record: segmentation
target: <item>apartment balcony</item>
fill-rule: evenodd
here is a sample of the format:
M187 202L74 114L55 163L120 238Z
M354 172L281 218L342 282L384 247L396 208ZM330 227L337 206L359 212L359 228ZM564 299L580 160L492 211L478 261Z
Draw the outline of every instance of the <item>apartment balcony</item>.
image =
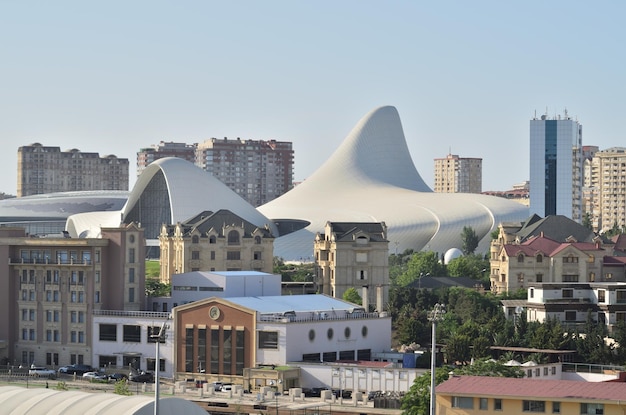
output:
M88 259L72 259L50 258L41 258L27 259L17 257L19 258L9 258L9 265L57 265L80 266L92 266L92 260Z

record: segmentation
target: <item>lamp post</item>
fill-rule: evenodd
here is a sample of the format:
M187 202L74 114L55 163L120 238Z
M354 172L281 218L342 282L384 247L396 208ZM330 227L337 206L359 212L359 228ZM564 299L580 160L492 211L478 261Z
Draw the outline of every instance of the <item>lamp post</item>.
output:
M436 323L442 319L445 312L445 305L437 303L434 307L430 314L429 319L432 323L432 335L431 358L431 375L430 398L430 415L436 415L435 378L436 356Z
M155 394L154 411L154 415L159 415L160 382L159 378L160 358L160 343L161 339L165 340L166 336L165 332L168 327L167 322L171 317L171 313L163 323L159 330L158 334L152 334L151 337L156 340L156 348L155 371L155 375L154 379L155 383Z
M421 273L420 274L418 280L418 289L421 289L421 279L424 277L430 276L430 273L425 273L427 274Z

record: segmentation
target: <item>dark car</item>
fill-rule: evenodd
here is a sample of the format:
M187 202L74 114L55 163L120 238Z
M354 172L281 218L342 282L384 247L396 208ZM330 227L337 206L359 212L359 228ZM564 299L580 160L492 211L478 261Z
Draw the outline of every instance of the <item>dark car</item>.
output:
M117 382L123 380L127 380L128 378L128 376L126 374L122 373L113 373L108 375L108 380L112 382Z
M93 368L87 365L79 364L73 364L75 365L63 366L58 369L59 374L60 373L65 374L72 374L81 375L81 376L85 373L93 371Z
M150 372L140 371L142 372L135 373L131 373L128 378L129 380L133 382L150 383L154 382L154 377L152 373Z

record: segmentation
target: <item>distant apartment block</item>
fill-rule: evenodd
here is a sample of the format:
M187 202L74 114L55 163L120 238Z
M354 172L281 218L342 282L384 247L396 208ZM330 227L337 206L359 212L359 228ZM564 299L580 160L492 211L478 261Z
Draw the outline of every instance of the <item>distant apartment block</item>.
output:
M247 201L254 206L259 206L268 202L285 193L293 187L293 170L294 154L291 142L284 142L273 140L243 140L239 138L234 140L212 138L198 144L172 143L162 142L157 146L140 150L137 154L137 170L138 174L153 161L165 157L180 157L192 162L204 170L210 173Z
M75 149L61 151L59 147L49 147L36 143L18 148L17 185L17 196L20 197L41 194L74 191L105 190L128 190L129 182L129 161L112 155L100 157L98 153L88 153Z
M579 223L582 221L582 182L583 168L582 145L582 126L578 121L571 119L565 110L564 116L558 115L553 118L543 115L539 118L535 117L530 121L530 213L541 216L556 215L564 215Z
M482 158L462 158L457 155L449 154L444 158L438 158L434 159L435 165L435 178L434 191L440 193L481 193L482 189Z

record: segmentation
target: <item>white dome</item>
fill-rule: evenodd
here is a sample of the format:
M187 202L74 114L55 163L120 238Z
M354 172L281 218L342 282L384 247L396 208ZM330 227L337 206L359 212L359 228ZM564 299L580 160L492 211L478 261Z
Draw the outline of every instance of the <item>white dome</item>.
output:
M447 264L452 260L459 257L463 256L463 254L461 250L457 248L451 248L445 252L444 257L444 264Z

